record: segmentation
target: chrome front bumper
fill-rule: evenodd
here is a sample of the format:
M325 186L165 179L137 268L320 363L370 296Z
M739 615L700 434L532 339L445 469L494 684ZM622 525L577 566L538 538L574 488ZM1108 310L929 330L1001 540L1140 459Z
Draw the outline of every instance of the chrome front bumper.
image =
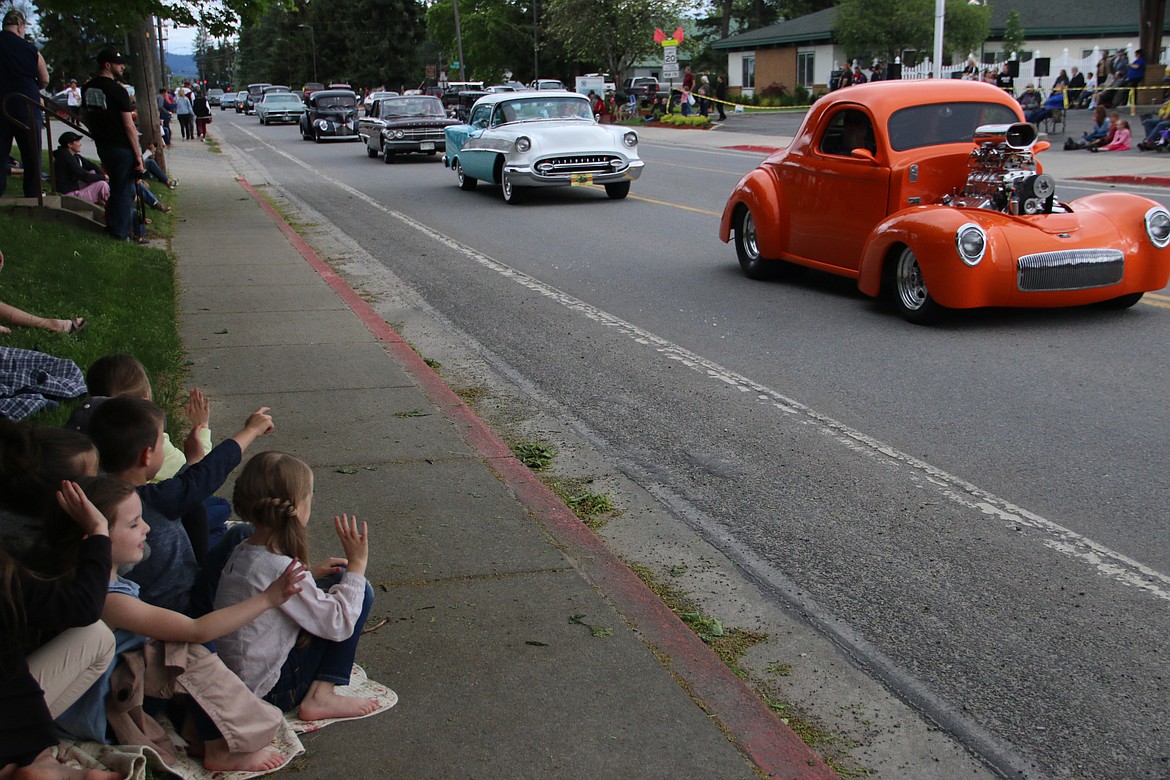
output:
M638 180L645 164L641 159L629 161L623 168L608 170L587 169L573 170L567 167L555 168L549 173L539 171L535 168L545 161L541 160L529 165L504 165L503 170L516 185L534 187L565 186L587 184L602 184Z

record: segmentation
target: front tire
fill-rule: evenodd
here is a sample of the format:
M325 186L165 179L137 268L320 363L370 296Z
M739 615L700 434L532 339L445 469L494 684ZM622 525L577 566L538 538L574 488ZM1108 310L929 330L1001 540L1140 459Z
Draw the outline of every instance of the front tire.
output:
M468 191L476 189L478 182L476 179L466 175L461 165L460 161L456 159L454 164L456 176L461 190Z
M518 205L522 200L522 196L520 188L515 187L511 179L507 174L502 172L501 175L501 188L504 201L510 205Z
M1138 292L1117 297L1097 304L1101 309L1116 310L1124 310L1132 307L1140 301L1144 294L1143 292Z
M914 324L925 325L937 322L946 310L934 300L926 287L916 255L910 247L904 247L895 260L888 265L889 271L888 280L890 297L895 307L905 320Z
M735 219L734 230L736 251L743 272L749 279L765 281L780 277L796 278L804 272L805 268L785 261L764 258L759 250L758 237L753 215L748 207L742 205Z
M384 164L388 165L392 164L395 160L395 156L394 152L389 149L389 147L385 147L383 150L383 160Z
M625 181L605 184L605 190L607 195L610 199L619 200L626 198L630 190L631 184L629 180Z

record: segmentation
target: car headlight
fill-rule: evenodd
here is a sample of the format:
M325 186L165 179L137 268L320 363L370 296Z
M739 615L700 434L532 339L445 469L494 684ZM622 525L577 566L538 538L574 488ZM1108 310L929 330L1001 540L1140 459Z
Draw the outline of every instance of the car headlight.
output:
M636 133L631 131L624 134L623 138L623 142L628 148L632 148L636 146L638 142L638 137Z
M960 257L965 264L974 267L982 260L986 249L986 236L981 227L974 223L967 223L960 227L956 235L956 245Z
M405 137L405 131L402 129L397 129L393 132L393 136L397 139L401 139Z
M316 123L316 126L323 131L328 130L329 126L327 121L323 119L319 119Z
M1170 243L1170 212L1160 206L1150 208L1145 215L1145 225L1147 233L1152 243L1159 248L1166 248Z
M518 152L525 153L531 149L531 139L525 136L520 136L515 143L515 147Z

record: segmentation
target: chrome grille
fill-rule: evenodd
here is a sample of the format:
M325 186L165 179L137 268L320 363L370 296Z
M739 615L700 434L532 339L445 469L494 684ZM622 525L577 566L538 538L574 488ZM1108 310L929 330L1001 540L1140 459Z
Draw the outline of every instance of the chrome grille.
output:
M621 170L626 166L625 162L619 157L615 155L577 155L542 159L532 167L540 174L548 176L568 176L581 173L608 173Z
M444 129L440 127L436 128L408 128L404 130L405 136L399 140L421 141L441 141L445 139Z
M1124 256L1121 251L1113 249L1085 249L1081 250L1066 250L1021 256L1018 260L1018 289L1025 292L1086 289L1107 286L1119 283L1124 276Z

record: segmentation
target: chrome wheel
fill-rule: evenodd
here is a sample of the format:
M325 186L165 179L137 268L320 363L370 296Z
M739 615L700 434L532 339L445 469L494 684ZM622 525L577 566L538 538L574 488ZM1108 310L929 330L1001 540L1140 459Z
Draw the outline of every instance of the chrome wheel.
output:
M519 203L521 199L521 194L519 189L514 186L511 179L506 173L501 173L501 188L505 202L512 205Z
M459 185L462 190L474 190L477 184L477 180L471 177L466 175L459 160L455 159L454 166Z
M934 300L926 286L917 257L911 248L905 246L894 262L886 267L890 270L887 280L890 296L895 306L907 321L917 324L929 324L939 319L945 309Z

